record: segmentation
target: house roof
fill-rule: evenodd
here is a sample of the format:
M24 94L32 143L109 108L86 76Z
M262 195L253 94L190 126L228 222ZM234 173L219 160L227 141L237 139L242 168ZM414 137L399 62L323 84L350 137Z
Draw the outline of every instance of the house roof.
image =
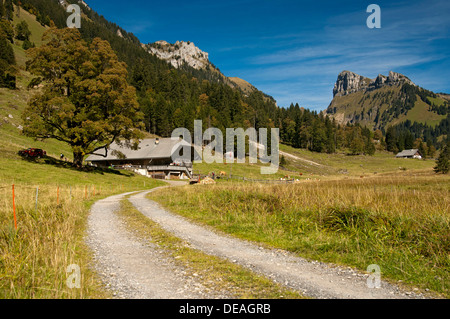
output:
M124 155L128 159L132 160L151 159L169 158L179 149L175 149L175 146L181 141L177 139L173 140L170 138L160 138L158 144L156 139L145 139L141 140L138 149L134 150L125 146L121 146L116 143L111 144L106 157L98 155L91 155L85 160L90 162L95 161L103 161L120 160L121 158L116 155L114 151L118 151ZM190 144L183 140L181 145L185 146L189 146ZM99 153L102 152L100 149Z
M417 153L421 154L420 153L418 149L411 149L409 150L404 150L396 155L396 157L404 157L413 156L417 154Z

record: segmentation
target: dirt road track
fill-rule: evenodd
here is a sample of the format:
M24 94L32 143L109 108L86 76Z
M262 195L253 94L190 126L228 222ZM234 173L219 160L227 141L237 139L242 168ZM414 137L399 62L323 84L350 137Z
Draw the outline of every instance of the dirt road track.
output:
M173 261L162 253L158 246L153 246L144 242L126 230L120 219L114 212L120 208L119 203L128 193L107 198L99 201L93 205L88 222L88 235L86 239L87 243L94 253L95 267L105 286L112 291L116 298L125 299L180 299L227 298L219 293L205 293L205 289L197 279L186 274L185 270L176 265Z
M279 151L280 155L283 155L292 158L292 159L301 161L318 167L323 166L323 165L310 160L305 159L282 151Z
M263 248L256 244L237 239L217 232L207 227L198 225L163 209L156 203L146 198L147 193L158 190L157 189L132 195L129 200L141 213L159 224L162 228L187 241L191 247L224 258L248 268L292 289L314 298L376 299L425 298L422 294L401 290L400 288L383 281L380 288L369 288L367 284L367 275L346 267L333 267L324 263L308 261L283 251ZM171 261L158 252L158 248L145 245L121 227L119 218L113 213L119 209L119 202L126 194L107 198L98 202L93 206L89 222L89 231L88 242L95 253L98 271L101 273L106 285L118 291L118 297L127 298L160 298L164 299L177 298L228 298L219 292L206 294L202 291L202 286L192 278L187 278L182 269L177 269Z

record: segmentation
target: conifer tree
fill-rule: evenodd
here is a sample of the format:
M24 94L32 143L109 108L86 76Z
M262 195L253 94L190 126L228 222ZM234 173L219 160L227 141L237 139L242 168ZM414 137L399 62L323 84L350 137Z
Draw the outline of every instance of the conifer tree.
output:
M0 0L0 19L4 17L5 15L5 9L3 4L3 0Z
M28 40L28 42L31 35L31 31L29 29L27 22L23 20L16 25L16 39L23 41Z
M0 19L0 33L8 39L10 43L13 43L14 41L14 30L11 24L11 22L5 19Z
M450 170L450 140L449 140L442 150L436 162L436 166L433 170L437 173L447 174Z
M13 20L13 16L14 8L12 0L5 0L4 5L4 17L8 20L12 21Z
M13 49L10 43L3 33L0 32L0 87L4 87L14 89L16 86L15 76L12 75L13 67L15 64L15 57Z

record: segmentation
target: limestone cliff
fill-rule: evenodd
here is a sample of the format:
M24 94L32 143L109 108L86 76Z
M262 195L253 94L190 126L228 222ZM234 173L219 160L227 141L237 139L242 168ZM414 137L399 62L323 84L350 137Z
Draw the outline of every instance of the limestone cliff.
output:
M333 99L325 112L340 124L357 123L375 129L384 129L390 125L400 123L407 120L431 124L438 124L445 116L440 109L445 108L448 103L444 98L432 92L419 87L412 82L409 78L402 74L390 71L388 77L380 74L374 80L349 71L344 71L339 74L333 89Z
M360 91L372 91L381 88L385 86L400 86L406 83L413 85L415 84L408 78L402 74L391 71L389 72L389 76L379 75L374 79L367 78L350 71L344 71L339 74L333 90L333 96L336 97L343 96Z
M197 70L206 68L210 64L209 59L208 53L204 52L197 47L191 42L178 41L174 44L171 44L165 41L157 41L157 42L149 44L147 46L148 51L161 59L165 60L169 63L176 68L178 68L184 63Z
M145 45L142 45L148 52L169 63L174 67L177 68L187 65L197 70L204 70L211 75L214 80L221 81L234 88L240 89L246 96L250 95L251 93L259 91L256 87L246 81L236 77L228 77L222 74L220 70L213 65L209 60L209 54L196 47L193 42L177 41L174 45L163 40ZM265 99L267 99L276 103L273 97L263 93Z

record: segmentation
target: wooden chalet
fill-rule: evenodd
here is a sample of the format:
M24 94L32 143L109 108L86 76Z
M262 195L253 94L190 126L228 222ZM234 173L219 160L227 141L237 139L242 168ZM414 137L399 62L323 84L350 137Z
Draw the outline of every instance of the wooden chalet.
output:
M109 167L117 169L125 169L132 170L142 175L154 178L163 179L188 179L192 178L192 171L193 167L192 162L195 152L194 147L190 144L183 140L173 140L170 138L154 138L141 140L137 150L122 146L115 143L109 146L106 156L96 155L90 155L86 160L91 166L105 167ZM172 154L182 154L181 147L191 147L191 160L180 160L173 161Z

